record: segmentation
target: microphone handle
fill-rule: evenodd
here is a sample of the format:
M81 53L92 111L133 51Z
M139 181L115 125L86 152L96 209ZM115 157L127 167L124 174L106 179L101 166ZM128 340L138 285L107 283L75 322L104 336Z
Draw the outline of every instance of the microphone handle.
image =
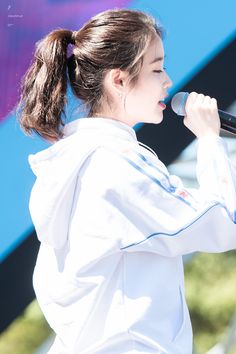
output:
M236 134L236 117L230 114L219 109L218 108L218 112L220 117L221 124L221 128L225 130L233 133Z

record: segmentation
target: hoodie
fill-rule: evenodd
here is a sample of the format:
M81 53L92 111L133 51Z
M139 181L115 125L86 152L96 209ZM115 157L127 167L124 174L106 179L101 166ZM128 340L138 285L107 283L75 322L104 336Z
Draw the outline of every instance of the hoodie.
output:
M33 275L33 284L37 299L46 319L57 336L48 354L129 354L133 353L192 354L192 330L184 293L184 278L182 256L195 251L212 252L221 252L236 248L236 172L228 157L227 148L221 137L206 137L199 139L196 170L199 186L197 190L185 188L178 177L169 174L167 168L148 147L140 146L133 128L121 122L107 118L82 118L65 125L63 138L52 146L34 155L29 155L29 163L37 178L31 192L29 207L37 235L41 243Z

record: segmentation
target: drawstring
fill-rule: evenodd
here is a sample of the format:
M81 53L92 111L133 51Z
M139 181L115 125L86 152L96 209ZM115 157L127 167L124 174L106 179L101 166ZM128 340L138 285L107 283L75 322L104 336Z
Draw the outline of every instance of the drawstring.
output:
M149 150L151 152L157 157L157 155L153 149L152 149L148 146L143 143L138 141L138 144Z

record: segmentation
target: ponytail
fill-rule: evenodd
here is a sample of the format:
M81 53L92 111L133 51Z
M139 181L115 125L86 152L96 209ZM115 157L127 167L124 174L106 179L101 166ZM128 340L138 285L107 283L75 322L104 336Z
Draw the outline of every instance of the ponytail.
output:
M37 43L33 61L23 78L21 85L21 98L17 108L20 110L20 124L23 130L30 136L33 132L50 141L56 141L62 136L61 129L64 124L61 114L65 114L64 107L66 103L67 75L67 48L69 43L74 43L74 36L72 31L64 29L57 29L48 34L47 36Z
M83 106L88 110L88 118L101 114L104 104L111 99L104 86L104 78L108 70L116 68L128 72L131 85L136 85L147 46L156 35L162 37L162 29L156 23L154 18L139 11L123 9L114 9L105 11L93 17L79 30L74 32L64 29L58 29L51 32L37 44L33 62L23 78L22 85L22 95L19 104L21 128L28 134L35 132L47 140L54 142L62 138L62 128L65 124L61 115L65 114L64 108L66 103L67 79L69 80L74 95L83 102ZM69 43L74 45L72 54L67 59L67 48Z

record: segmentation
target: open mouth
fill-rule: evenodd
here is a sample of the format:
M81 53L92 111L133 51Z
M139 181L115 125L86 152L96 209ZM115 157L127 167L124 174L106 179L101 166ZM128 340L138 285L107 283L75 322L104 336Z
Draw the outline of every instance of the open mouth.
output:
M165 105L164 100L162 100L158 102L159 104L162 108L163 109L167 108L166 107L166 103Z

